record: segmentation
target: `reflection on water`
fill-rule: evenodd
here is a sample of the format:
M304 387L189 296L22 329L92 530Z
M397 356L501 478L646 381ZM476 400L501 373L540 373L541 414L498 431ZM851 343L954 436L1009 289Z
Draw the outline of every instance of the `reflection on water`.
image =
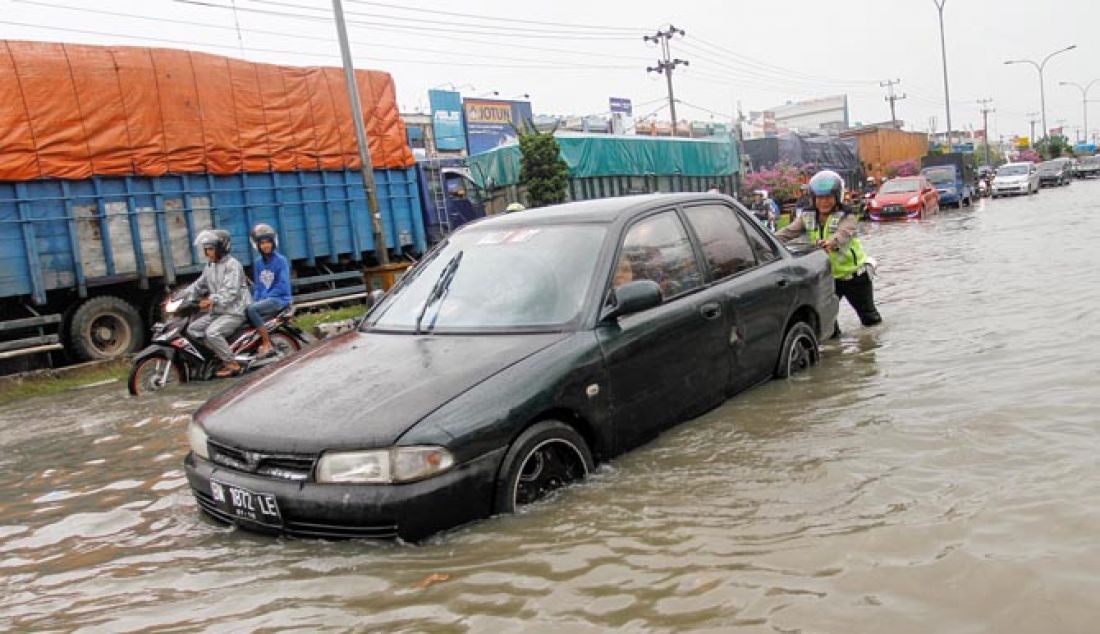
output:
M848 306L842 306L843 338L827 345L823 365L808 376L762 386L600 469L589 481L530 511L462 527L417 546L388 543L295 541L253 536L201 520L181 472L187 415L220 385L186 386L157 398L134 401L120 384L8 405L0 415L0 625L17 630L93 628L103 630L296 628L310 630L562 631L728 629L739 625L764 631L1091 631L1100 564L1097 454L1100 399L1096 376L1100 347L1089 326L1100 304L1100 271L1092 257L1091 237L1100 231L1094 181L1032 196L986 203L976 211L948 212L928 222L868 227L865 244L881 265L876 289L885 325L862 330Z

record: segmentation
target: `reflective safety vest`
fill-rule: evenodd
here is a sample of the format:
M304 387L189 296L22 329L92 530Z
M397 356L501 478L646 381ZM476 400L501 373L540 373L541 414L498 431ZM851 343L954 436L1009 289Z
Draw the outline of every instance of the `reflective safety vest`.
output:
M844 250L835 250L829 253L832 271L834 279L845 280L850 279L864 270L866 258L860 239L856 236L852 236ZM844 211L836 211L831 214L823 227L817 226L817 218L815 213L809 212L804 215L803 222L807 236L812 244L819 240L829 240L835 233L841 221L846 215Z

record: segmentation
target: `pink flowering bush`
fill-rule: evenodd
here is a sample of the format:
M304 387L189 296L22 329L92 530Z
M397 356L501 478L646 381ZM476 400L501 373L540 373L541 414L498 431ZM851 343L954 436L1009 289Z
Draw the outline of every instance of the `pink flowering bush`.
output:
M1018 161L1023 162L1028 162L1039 163L1043 160L1039 153L1031 149L1024 149L1019 152Z
M800 168L788 163L781 162L772 169L754 172L746 175L743 182L745 189L749 191L761 189L768 191L770 196L779 203L786 201L795 200L799 197L802 180L802 174Z

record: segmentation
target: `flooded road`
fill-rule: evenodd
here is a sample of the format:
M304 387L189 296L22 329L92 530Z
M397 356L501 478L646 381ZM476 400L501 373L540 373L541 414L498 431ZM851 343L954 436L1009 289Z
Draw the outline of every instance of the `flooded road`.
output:
M132 401L121 384L7 405L0 414L0 629L94 631L299 629L312 631L567 632L709 630L840 632L1095 632L1100 576L1100 338L1092 328L1100 307L1100 274L1094 242L1100 231L1100 180L1020 198L985 201L975 210L947 211L928 222L868 227L864 243L881 264L876 290L885 326L861 330L849 306L842 306L843 339L827 346L822 366L798 380L764 385L610 463L584 484L519 516L493 518L437 536L423 544L275 540L214 525L200 517L182 473L187 415L219 385L186 386L156 399Z

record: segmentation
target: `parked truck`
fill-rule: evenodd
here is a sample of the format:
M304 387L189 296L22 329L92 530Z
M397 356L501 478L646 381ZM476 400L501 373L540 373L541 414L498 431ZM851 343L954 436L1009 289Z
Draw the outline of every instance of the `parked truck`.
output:
M199 231L213 226L231 231L233 255L249 267L254 257L247 236L254 223L267 222L278 229L280 250L291 259L297 303L310 303L361 291L365 285L363 270L379 261L356 151L344 81L340 69L283 67L177 50L1 41L0 60L0 153L0 370L42 366L46 353L70 360L103 359L136 350L143 344L165 290L196 278L205 261L192 242ZM370 139L376 191L391 260L412 260L429 246L425 218L450 231L460 216L477 216L476 205L460 206L452 197L431 195L431 183L451 180L456 166L418 165L412 156L396 106L392 79L384 72L358 71L359 90Z
M975 198L974 186L976 181L971 163L963 153L949 153L943 154L926 155L921 160L921 174L927 178L937 190L939 194L941 206L952 206L957 207L970 206Z

